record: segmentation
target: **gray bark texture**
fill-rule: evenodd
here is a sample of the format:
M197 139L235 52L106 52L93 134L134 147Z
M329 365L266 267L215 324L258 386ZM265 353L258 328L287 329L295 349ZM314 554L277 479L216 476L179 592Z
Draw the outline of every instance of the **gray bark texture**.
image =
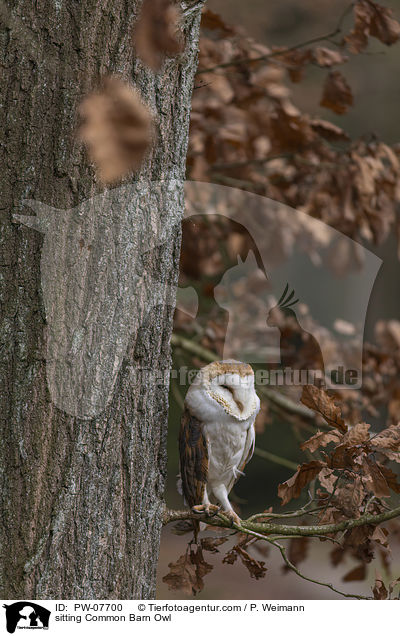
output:
M164 493L168 382L156 387L139 368L161 368L168 377L173 308L171 298L177 277L180 242L179 218L183 211L183 185L192 87L196 67L201 1L182 2L187 49L179 58L168 60L159 74L154 74L133 57L130 32L141 3L137 0L12 0L0 3L1 33L0 56L1 136L0 209L0 320L0 482L1 514L0 599L100 598L104 599L154 598ZM97 210L108 210L108 200L75 134L77 105L103 74L117 73L134 84L157 116L157 142L132 191L124 190L113 213L98 222ZM54 214L70 210L82 220L80 246L93 245L90 260L71 246L78 225L69 217L55 224L50 208L28 207L22 202L28 199L52 206ZM95 360L80 342L89 315L99 318ZM80 355L78 367L56 364L74 346ZM42 227L13 222L13 215L32 215L32 208ZM74 311L70 302L75 292L77 261L82 272ZM100 254L106 244L115 255L105 263ZM97 201L95 214L89 215L88 199ZM68 281L62 273L68 265L75 273ZM114 332L119 336L113 349L107 339ZM140 248L141 231L146 238L146 250ZM81 397L74 399L81 385L85 388ZM135 300L119 303L124 294ZM98 275L90 267L97 261Z

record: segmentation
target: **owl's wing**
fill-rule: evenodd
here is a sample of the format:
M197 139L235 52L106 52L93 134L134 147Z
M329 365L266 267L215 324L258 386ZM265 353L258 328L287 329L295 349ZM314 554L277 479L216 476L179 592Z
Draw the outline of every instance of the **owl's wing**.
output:
M186 406L182 416L179 438L180 467L181 471L182 489L186 501L189 506L199 505L203 503L203 498L208 476L208 453L207 442L202 431L201 422L191 414Z

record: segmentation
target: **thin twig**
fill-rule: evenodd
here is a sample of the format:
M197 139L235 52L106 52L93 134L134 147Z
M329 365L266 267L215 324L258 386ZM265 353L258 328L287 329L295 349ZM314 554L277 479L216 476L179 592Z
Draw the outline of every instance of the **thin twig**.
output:
M256 447L254 450L254 455L261 457L267 460L277 464L296 471L298 467L298 464L292 461L285 458L272 453L263 449Z
M308 581L321 586L327 587L336 593L344 597L350 598L354 598L360 600L372 600L372 597L368 597L359 595L345 593L338 589L333 586L332 584L319 581L319 580L308 577L301 572L293 563L291 563L286 553L286 548L280 544L276 542L276 539L267 537L253 531L246 532L252 536L256 537L260 540L266 541L270 544L278 548L287 567L301 578ZM297 538L293 536L292 538Z
M323 535L315 535L311 538L318 538L324 541L329 541L340 546L342 546L341 545L340 541L332 537ZM279 536L280 535L271 537L273 541L279 540L294 539L299 538L294 535L283 535Z
M345 593L335 587L331 584L320 581L307 576L300 571L288 558L286 552L286 548L277 542L275 538L267 537L261 534L251 530L247 530L246 533L261 540L265 541L278 548L287 567L304 580L325 587L327 587L336 593L347 598L354 598L360 600L372 600L372 597L368 597L359 595ZM243 531L242 527L235 524L232 525L242 533ZM293 536L289 538L297 538Z
M334 37L342 32L343 22L347 15L354 5L353 1L343 12L340 17L337 25L335 29L329 33L324 35L315 37L302 42L287 48L284 50L276 51L254 58L242 58L223 63L218 64L212 67L198 70L197 75L214 72L219 69L223 69L244 64L254 63L281 56L286 54L289 52L323 41L330 40Z
M323 506L307 511L304 507L296 511L289 513L271 513L267 512L261 513L257 513L248 518L247 521L255 521L260 519L264 519L266 523L270 519L298 518L303 516L310 515L321 510Z
M339 471L340 473L336 479L332 492L328 498L323 508L323 510L320 516L322 520L329 506L332 501L335 494L338 486L340 482L344 475L344 468Z
M290 153L285 153L274 155L268 157L255 159L250 159L228 163L217 163L210 166L209 172L212 172L220 170L231 169L239 168L251 165L261 165L265 163L279 159L288 159L293 158L296 154L288 152Z
M171 342L172 346L179 347L185 351L197 355L206 361L211 362L217 361L219 357L215 353L208 349L184 337L177 334L172 334L171 338Z
M285 547L278 543L274 541L270 541L271 544L278 548L287 567L294 572L301 578L312 583L325 587L329 588L336 593L344 597L357 599L362 600L370 600L373 598L359 595L345 593L338 589L333 586L332 584L319 581L319 580L309 577L304 574L291 562L287 556Z
M184 400L178 388L177 383L173 381L171 384L171 388L173 396L176 402L181 409L183 409L184 405Z
M280 544L276 542L276 538L268 537L255 531L248 529L244 531L242 526L235 524L231 524L237 531L244 532L249 535L264 541L278 548L284 561L288 568L298 575L301 578L310 582L330 589L341 596L348 598L354 598L360 600L372 600L372 597L368 597L359 595L345 593L335 587L331 584L320 581L307 576L300 571L288 558L286 552L286 548ZM228 520L219 513L218 517L225 522ZM295 535L289 538L297 538ZM400 515L400 508L399 513Z
M248 191L252 192L256 192L258 190L265 189L265 184L257 184L254 182L247 180L240 179L217 173L213 173L212 177L213 181Z

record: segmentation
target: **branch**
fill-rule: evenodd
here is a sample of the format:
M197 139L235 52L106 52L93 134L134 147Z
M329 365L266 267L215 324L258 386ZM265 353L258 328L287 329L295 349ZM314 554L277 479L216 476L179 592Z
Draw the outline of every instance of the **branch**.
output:
M346 593L336 588L331 584L314 579L303 574L288 558L286 552L286 548L277 542L277 539L289 538L289 535L285 537L276 537L272 539L251 531L247 531L247 533L256 538L261 539L278 548L287 567L295 573L301 578L308 581L321 586L327 587L341 596L349 598L354 598L360 600L372 600L372 597L369 597ZM290 538L295 538L297 537L290 536ZM316 537L321 538L316 535Z
M197 355L206 361L211 362L217 361L219 357L215 353L208 349L182 336L175 334L171 334L171 345L174 346L179 347L185 351L192 354Z
M258 184L254 182L247 180L240 179L217 173L213 173L212 177L213 181L248 191L257 193L257 190L260 190L266 186L260 183Z
M299 517L307 515L312 515L317 512L318 512L324 508L324 506L321 506L310 509L309 508L314 502L310 492L310 498L308 502L301 508L297 510L291 512L285 513L275 513L269 512L257 513L248 518L247 521L253 521L259 519L269 520L269 518L292 518Z
M274 540L251 531L246 532L256 538L265 540L270 544L278 548L287 567L295 573L301 578L308 581L321 586L327 587L341 596L349 598L354 598L360 600L372 600L372 597L369 597L346 593L336 588L331 584L314 579L303 574L288 558L286 552L286 548L277 542L277 539L288 538L290 537L275 537ZM289 538L296 538L292 536Z
M332 584L323 582L312 578L305 575L292 563L290 561L286 553L286 548L280 544L275 542L276 541L271 541L271 544L278 548L287 567L301 578L307 581L330 589L335 592L344 597L351 598L355 598L361 600L372 600L374 597L369 597L346 593L334 587Z
M292 415L299 416L307 420L312 421L315 425L316 417L314 412L301 404L296 403L282 393L263 387L259 389L266 398L276 406ZM322 427L325 424L321 423Z
M365 514L358 518L346 520L333 524L301 526L264 523L251 520L254 516L246 520L242 520L240 525L232 524L221 512L211 518L203 514L197 514L188 509L184 510L175 510L165 509L163 516L163 526L171 522L182 520L193 520L202 521L210 525L225 528L234 528L239 532L251 534L255 532L259 534L261 539L266 537L264 536L275 535L313 537L320 535L327 535L349 530L353 528L368 525L378 525L400 516L400 506L377 515L369 514ZM273 516L268 513L264 513L266 517Z
M222 170L239 168L244 167L251 165L262 165L269 162L279 159L289 159L294 157L296 153L290 152L286 152L288 153L283 153L269 156L264 158L250 159L228 163L220 163L212 164L209 171L215 171Z
M316 169L316 164L303 158L300 155L293 152L288 152L257 159L249 159L228 163L221 163L211 164L208 171L212 176L213 179L225 179L226 175L218 173L219 170L227 170L240 168L255 165L260 165L280 159L291 159L301 165ZM318 167L329 169L337 169L337 166L341 163L348 165L351 160L345 156L342 157L343 161L329 161L327 160L318 162ZM261 185L252 181L237 179L234 177L227 177L234 181L238 181L246 189L257 185ZM329 148L333 148L338 155L345 155L346 149L338 148L333 142L327 143L327 139L322 142ZM305 150L312 147L310 146L305 147Z
M286 552L286 548L276 541L284 539L301 537L310 537L322 539L329 539L336 542L332 537L328 536L337 532L349 530L356 527L367 525L377 525L400 516L400 506L394 509L378 515L366 514L357 519L352 519L334 524L307 526L295 526L277 524L259 523L253 522L261 515L254 515L238 524L232 523L221 512L212 517L196 514L189 510L173 510L165 509L163 516L163 525L180 520L201 520L210 525L225 528L232 528L238 532L251 536L258 540L262 540L278 548L287 567L303 580L325 587L344 597L366 600L370 600L374 597L363 596L343 592L332 585L307 576L300 571L289 559ZM300 514L307 514L307 505L300 510L293 513L287 513L286 516L300 516ZM276 515L272 513L261 513L265 516L281 517L286 515Z
M315 37L298 44L289 47L282 51L276 51L254 58L242 58L223 63L204 69L198 70L197 75L216 71L215 70L227 68L234 66L262 61L280 56L292 51L323 41L331 39L342 32L343 22L347 15L354 5L353 1L343 12L340 17L336 28L332 31L324 35Z
M260 448L256 447L254 450L254 454L267 460L295 471L299 468L297 463L275 454Z

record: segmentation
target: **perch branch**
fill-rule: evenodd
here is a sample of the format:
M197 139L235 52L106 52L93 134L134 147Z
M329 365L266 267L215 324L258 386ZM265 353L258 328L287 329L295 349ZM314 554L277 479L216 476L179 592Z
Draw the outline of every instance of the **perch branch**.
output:
M263 523L252 520L252 517L246 520L242 520L240 526L235 524L233 527L240 532L245 533L257 532L261 538L270 535L283 535L311 537L319 535L328 535L366 525L379 525L392 519L400 516L400 506L391 510L375 515L367 513L358 518L346 520L333 524L300 526L290 525ZM231 522L220 513L212 517L197 514L188 509L184 510L175 510L165 509L163 517L163 526L171 522L182 520L198 520L208 523L206 524L225 528L232 528ZM265 513L266 517L271 515Z
M286 552L286 548L276 541L284 539L302 537L336 540L329 536L338 532L349 530L356 527L367 525L378 525L400 516L400 506L377 515L365 514L356 519L351 519L334 524L303 526L261 523L253 522L260 515L254 515L238 524L232 523L221 512L210 518L204 515L198 515L189 510L173 510L165 509L163 517L163 526L173 521L193 519L201 520L210 525L225 528L232 528L238 532L251 536L257 539L265 541L278 549L287 567L303 580L325 587L344 597L366 600L370 600L372 597L346 593L336 588L331 584L309 577L300 571L289 559ZM296 513L306 513L306 505L301 510L289 513L285 516L297 516ZM264 514L272 517L273 513Z

